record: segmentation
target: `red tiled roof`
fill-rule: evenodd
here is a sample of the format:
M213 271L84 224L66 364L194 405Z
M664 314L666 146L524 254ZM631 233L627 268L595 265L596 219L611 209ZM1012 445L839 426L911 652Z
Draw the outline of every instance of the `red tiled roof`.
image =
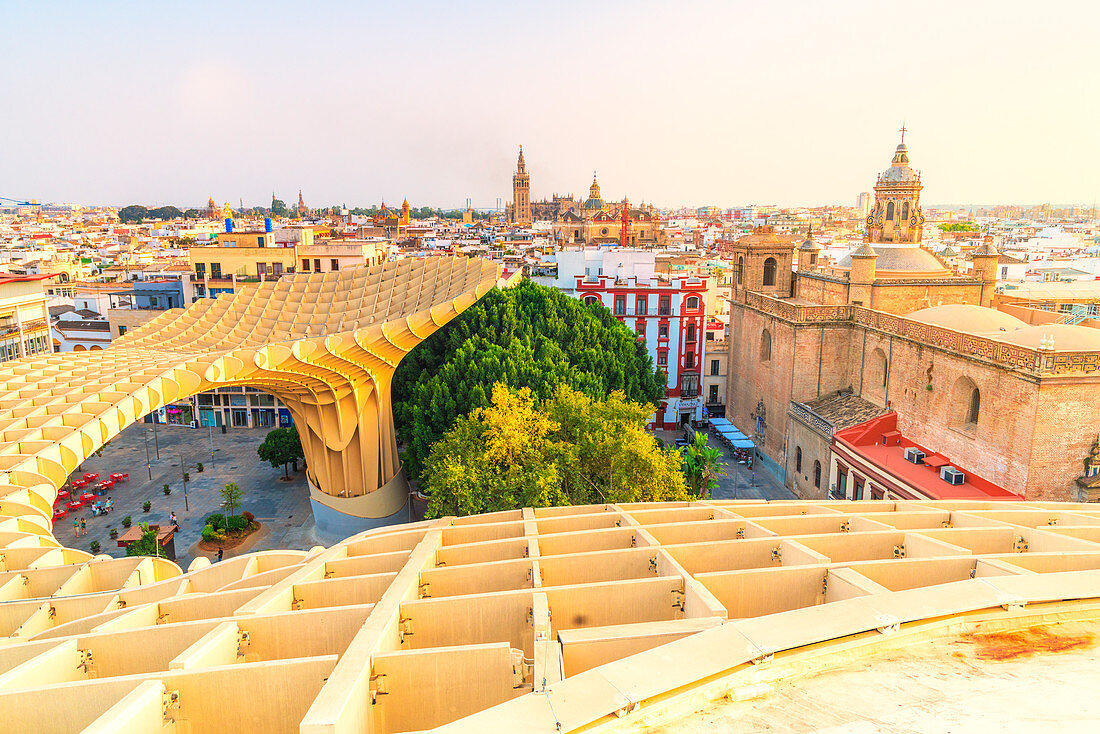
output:
M41 280L47 279L55 276L55 273L45 273L47 274L29 275L0 274L0 284L11 282L23 282Z
M966 499L1021 500L1021 496L981 477L932 450L920 445L897 432L897 413L892 412L838 432L834 436L835 442L883 474L889 476L900 485L907 486L930 498L939 500ZM965 479L962 485L953 485L941 479L939 469L943 466L954 466L964 472ZM904 450L914 446L926 454L925 464L915 464L905 459ZM882 440L884 435L897 433L884 445Z

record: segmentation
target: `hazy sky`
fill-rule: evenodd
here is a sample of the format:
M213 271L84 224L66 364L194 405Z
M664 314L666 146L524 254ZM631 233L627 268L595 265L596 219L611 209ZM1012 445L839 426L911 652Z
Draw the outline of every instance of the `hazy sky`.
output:
M302 187L308 205L386 202L453 207L470 198L479 206L508 200L517 145L523 143L535 199L557 192L584 196L596 168L605 198L696 205L851 203L889 163L904 118L912 163L924 173L924 202L1092 202L1100 197L1100 2L687 2L474 2L159 2L64 2L0 0L0 196L94 203L202 204L211 194L219 201L268 204L272 190L289 203Z

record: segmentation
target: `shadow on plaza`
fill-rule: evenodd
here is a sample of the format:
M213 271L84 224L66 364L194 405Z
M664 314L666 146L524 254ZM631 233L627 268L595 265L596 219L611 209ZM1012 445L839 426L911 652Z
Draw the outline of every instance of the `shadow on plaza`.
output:
M263 528L237 548L225 551L225 557L267 549L308 549L319 543L314 539L312 515L304 469L291 473L291 481L282 481L283 471L261 461L255 451L271 428L233 428L223 435L219 429L158 425L154 436L153 424L137 423L128 427L105 446L101 455L86 459L72 476L78 477L87 472L98 473L102 479L112 473L128 473L130 478L107 493L113 500L115 509L110 515L93 517L88 509L72 512L55 523L55 536L65 545L88 550L92 541L100 541L101 552L121 558L125 553L110 536L111 527L123 534L122 518L129 515L134 523L168 524L171 511L176 513L181 528L174 541L178 564L185 569L199 554L215 560L216 554L197 549L204 518L221 510L221 488L233 481L242 488L242 511L252 512ZM88 535L77 538L72 525L74 517L87 519ZM189 473L185 498L182 471ZM151 512L142 511L142 503L150 500ZM171 495L163 494L163 484L170 485ZM196 470L199 462L203 463L203 472Z

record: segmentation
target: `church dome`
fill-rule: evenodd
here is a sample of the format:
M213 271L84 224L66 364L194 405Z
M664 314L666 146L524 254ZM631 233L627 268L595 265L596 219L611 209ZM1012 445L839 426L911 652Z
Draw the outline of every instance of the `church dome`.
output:
M904 143L900 143L897 147L891 166L879 176L879 183L919 183L920 178L919 174L910 167L907 151L907 147Z
M602 198L599 185L594 171L593 181L590 187L589 198L584 201L583 208L590 211L601 210L605 208L605 204Z
M973 334L991 334L1003 332L1016 332L1027 327L1027 323L1007 313L991 308L976 305L962 304L947 304L918 310L908 314L906 318L941 327Z
M902 247L892 246L886 243L875 243L874 252L878 257L875 270L883 277L890 277L890 273L904 274L896 277L923 276L945 277L951 275L951 271L945 267L932 253L920 247ZM837 268L850 268L853 255L865 254L861 247L845 256L837 264Z

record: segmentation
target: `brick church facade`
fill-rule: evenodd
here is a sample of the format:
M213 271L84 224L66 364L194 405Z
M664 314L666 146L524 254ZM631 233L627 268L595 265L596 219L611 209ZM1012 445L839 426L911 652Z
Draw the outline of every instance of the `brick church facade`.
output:
M921 243L920 176L908 166L908 150L902 142L889 169L879 176L863 244L835 264L822 261L812 237L798 247L798 271L792 270L795 246L764 228L735 242L731 250L733 265L726 416L758 443L763 464L803 497L852 496L851 480L841 487L829 434L845 427L821 416L814 407L843 401L850 412L864 416L896 411L898 430L967 466L971 471L1029 500L1085 500L1081 470L1100 433L1100 329L1064 325L1032 326L990 307L995 286L998 252L989 244L974 252L974 275L959 276Z

